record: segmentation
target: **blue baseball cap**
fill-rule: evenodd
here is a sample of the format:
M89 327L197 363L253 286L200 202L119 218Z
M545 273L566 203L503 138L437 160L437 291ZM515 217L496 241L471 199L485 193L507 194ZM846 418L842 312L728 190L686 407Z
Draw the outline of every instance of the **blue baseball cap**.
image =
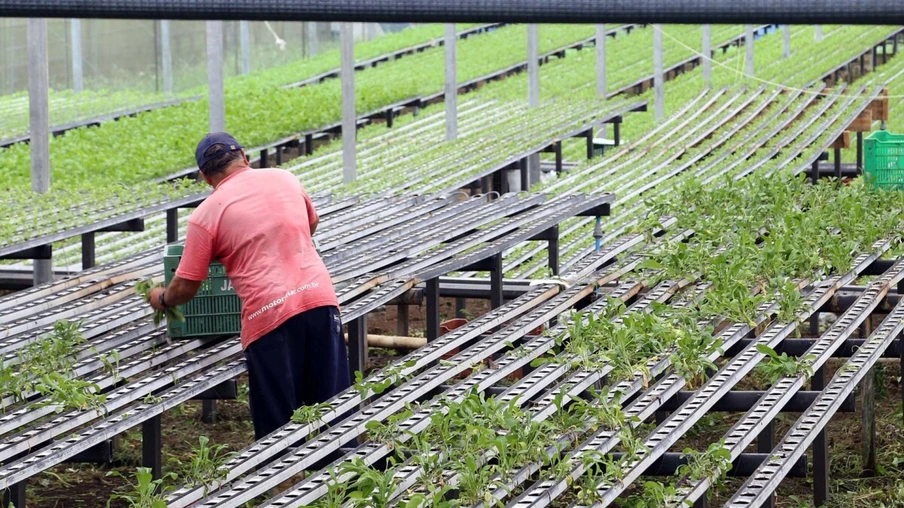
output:
M214 133L208 133L197 145L195 156L199 169L204 167L208 162L215 159L226 152L238 150L243 148L233 136L224 132L216 132ZM219 144L226 146L223 148L212 150L210 149Z

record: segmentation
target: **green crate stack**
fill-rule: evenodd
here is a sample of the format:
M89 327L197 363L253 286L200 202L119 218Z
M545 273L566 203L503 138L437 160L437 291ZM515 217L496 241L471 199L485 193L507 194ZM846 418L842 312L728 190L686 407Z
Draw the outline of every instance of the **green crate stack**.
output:
M217 262L209 264L208 277L202 284L196 296L188 303L178 307L185 317L185 322L168 322L168 333L170 337L178 338L238 334L241 328L241 303L233 288L223 265ZM166 247L164 258L165 284L169 284L174 276L182 255L184 244L171 244Z
M875 188L884 189L904 189L904 135L890 133L883 130L872 133L864 141L864 170L866 181Z

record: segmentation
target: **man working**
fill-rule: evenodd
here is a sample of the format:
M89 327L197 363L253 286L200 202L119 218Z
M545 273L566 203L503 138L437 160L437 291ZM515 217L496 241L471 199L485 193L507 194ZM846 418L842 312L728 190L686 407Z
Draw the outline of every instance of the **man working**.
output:
M301 406L325 401L351 385L337 299L329 274L313 243L312 237L319 221L311 200L296 177L280 169L251 169L244 151L235 138L225 133L212 133L203 138L197 147L195 154L201 176L215 190L190 216L183 255L175 275L168 287L155 289L150 295L150 305L159 310L186 303L194 297L208 274L208 266L214 258L223 264L242 303L241 341L250 378L250 404L256 439L260 439L288 422L295 409Z

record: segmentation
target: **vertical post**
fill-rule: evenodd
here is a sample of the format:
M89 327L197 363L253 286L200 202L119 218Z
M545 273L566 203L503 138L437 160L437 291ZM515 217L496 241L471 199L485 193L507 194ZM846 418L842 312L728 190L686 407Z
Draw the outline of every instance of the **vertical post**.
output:
M173 94L172 59L170 29L170 20L160 20L160 36L163 82L164 94Z
M242 74L245 75L251 73L251 62L250 39L250 25L248 21L243 20L239 22L240 34L240 41L242 60Z
M706 23L703 27L703 52L702 50L704 80L706 87L712 87L712 60L711 37L711 25Z
M859 174L863 173L864 158L863 147L863 132L857 132L856 136L857 142L856 150L857 162L857 169Z
M30 143L32 191L41 194L45 193L50 189L51 177L49 146L50 138L49 115L49 77L47 47L47 27L45 18L32 18L27 20L28 63ZM35 286L53 280L52 260L34 260L33 269L33 278Z
M314 22L306 22L307 33L308 41L307 40L309 51L309 56L314 56L317 52L317 44L318 40L317 35L317 24Z
M439 277L428 280L426 283L426 337L428 342L435 340L439 337L440 309Z
M539 107L540 103L539 44L538 29L538 25L534 24L527 25L528 35L528 91L529 107L534 108ZM530 185L539 181L541 172L539 153L528 156L528 180L525 182L522 178L522 191L529 191Z
M354 70L354 36L352 23L345 22L341 24L341 73L342 109L343 165L343 175L344 183L348 184L356 180L356 116Z
M3 491L2 498L2 506L7 507L11 505L15 508L26 508L26 482L24 480L9 487L7 490Z
M817 160L812 163L811 174L811 183L815 185L818 181L819 175L819 161Z
M815 39L817 42L821 42L823 38L823 29L822 25L816 25L815 28Z
M767 454L771 453L774 446L774 422L770 421L764 428L758 436L757 441L757 452L763 454ZM766 502L762 506L766 508L774 508L775 504L775 496L773 493Z
M490 288L491 292L491 309L495 309L500 307L504 304L503 283L504 272L503 267L503 259L501 254L497 254L491 258L492 267L490 275L490 280L491 284Z
M613 122L613 143L615 147L620 146L621 142L620 135L620 125L622 121L621 117L616 117Z
M366 368L368 352L367 339L367 324L366 315L358 318L348 323L348 332L349 370L353 380L355 371L361 372L363 375Z
M404 337L409 335L409 308L408 304L404 303L399 303L397 306L397 335Z
M142 465L151 469L154 480L162 477L162 458L161 449L162 445L161 426L161 416L157 415L142 423Z
M745 37L746 53L746 72L749 76L753 76L755 68L754 65L754 34L753 25L747 24L745 28L746 33Z
M783 41L784 45L783 56L786 59L790 57L791 53L791 29L790 25L784 25L783 30Z
M457 37L456 26L453 22L445 25L445 39L444 43L445 53L445 92L446 114L446 141L454 141L457 137Z
M817 434L812 446L813 450L814 503L815 506L823 506L828 499L829 493L828 445L827 441L826 430L824 429ZM823 366L815 371L814 375L811 380L811 389L815 391L822 391L825 387L825 371Z
M206 424L211 424L215 423L217 411L216 406L216 400L208 400L206 399L202 401L202 422Z
M597 95L605 99L607 92L606 56L606 37L607 39L605 24L599 24L596 28L596 49L597 87Z
M461 297L455 298L455 317L460 318L465 318L466 306L466 299Z
M225 107L223 73L223 21L206 21L207 42L208 91L209 99L209 132L225 131Z
M548 254L548 264L550 271L553 276L558 276L560 271L559 266L559 226L557 225L549 230L548 247L547 246Z
M834 155L835 177L840 180L841 174L842 169L841 165L842 161L842 154L841 148L834 148Z
M73 81L73 88L75 92L79 92L83 91L83 67L82 48L81 19L72 19L70 28L72 69Z
M82 269L86 270L95 266L96 262L95 257L95 236L93 232L81 234Z
M563 160L562 145L562 141L555 142L555 170L558 175L563 171Z
M654 36L654 77L655 99L655 117L657 121L661 121L664 117L664 87L663 64L663 51L662 32L660 24L653 24Z
M538 107L540 102L539 75L539 53L538 26L535 24L529 24L527 28L528 32L528 100L530 107Z
M530 185L529 167L529 163L528 158L524 158L519 160L520 184L521 190L524 191L528 190Z
M179 234L178 215L178 209L174 208L166 211L166 243L172 243L178 241Z

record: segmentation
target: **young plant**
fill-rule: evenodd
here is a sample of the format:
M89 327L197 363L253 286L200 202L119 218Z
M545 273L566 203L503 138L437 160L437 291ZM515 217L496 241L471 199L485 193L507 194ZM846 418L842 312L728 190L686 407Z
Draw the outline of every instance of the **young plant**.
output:
M178 308L174 307L168 307L165 312L161 311L155 310L153 315L153 319L155 326L160 324L164 318L171 322L184 322L185 320L184 316ZM150 279L137 283L135 287L137 293L143 297L149 303L151 290L157 287L163 287L163 283L155 283Z
M682 453L682 458L687 458L687 463L679 468L678 473L681 477L686 477L692 482L697 482L705 479L716 482L732 468L730 451L725 446L724 438L718 442L710 444L705 452L701 453L689 448L685 448Z
M167 492L173 488L165 486L166 480L176 480L177 474L169 473L154 481L152 472L150 468L143 467L136 470L134 482L118 471L109 471L106 476L117 476L125 479L128 485L128 489L123 491L113 493L106 504L108 508L114 500L123 500L130 508L166 508L167 504L165 498Z
M312 424L319 424L318 427L327 423L322 420L322 415L331 408L331 404L323 402L311 405L305 405L295 410L291 418L292 422L303 425ZM319 433L319 428L312 432L311 437L316 437Z
M757 368L766 378L770 384L774 383L779 379L783 377L790 377L802 375L812 376L813 372L811 366L815 356L809 355L799 360L784 353L780 355L773 349L763 344L758 344L756 348L758 352L767 356L766 361L759 364Z
M229 471L224 465L236 453L223 453L228 445L209 445L209 439L205 436L199 436L199 446L192 451L191 458L188 462L184 463L177 458L170 458L171 462L179 472L178 475L188 487L203 486L205 495L210 486L216 482L224 480Z
M105 406L106 396L100 393L101 389L98 385L84 380L69 378L57 372L51 372L42 376L37 382L35 390L46 397L36 405L40 407L54 405L56 414L68 410L83 410L94 409L99 414L105 415L107 411Z

